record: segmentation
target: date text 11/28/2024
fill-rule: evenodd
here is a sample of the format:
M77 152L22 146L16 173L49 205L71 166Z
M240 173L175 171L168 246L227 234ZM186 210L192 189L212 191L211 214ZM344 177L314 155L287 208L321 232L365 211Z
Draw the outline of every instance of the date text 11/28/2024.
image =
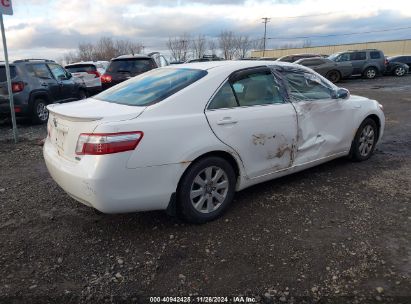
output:
M175 296L177 297L170 296L165 297L149 297L150 303L257 303L257 299L253 297L245 296L234 296L230 297L224 296L220 297L216 296L193 296L183 297Z

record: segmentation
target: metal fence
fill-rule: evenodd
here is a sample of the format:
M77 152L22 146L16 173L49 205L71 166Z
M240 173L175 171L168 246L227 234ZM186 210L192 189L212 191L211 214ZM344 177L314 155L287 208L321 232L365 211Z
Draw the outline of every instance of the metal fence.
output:
M374 42L356 43L350 44L332 45L312 47L295 48L283 49L277 49L265 50L264 57L274 57L278 58L282 56L293 54L308 53L320 54L329 55L337 52L350 50L373 49L378 49L383 51L386 56L405 55L411 55L411 39L406 40L402 40L384 41ZM251 57L263 57L263 50L259 51L251 51Z

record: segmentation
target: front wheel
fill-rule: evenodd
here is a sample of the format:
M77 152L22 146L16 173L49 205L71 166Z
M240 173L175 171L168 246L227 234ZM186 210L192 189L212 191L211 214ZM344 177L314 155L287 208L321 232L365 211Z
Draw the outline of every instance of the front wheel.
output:
M181 181L177 193L179 213L186 220L193 223L204 223L218 218L226 209L233 199L235 190L236 176L231 164L222 158L218 157L207 157L197 161L190 166Z
M355 161L362 161L366 160L371 157L376 145L378 138L378 127L373 119L367 118L363 122L360 126L357 131L354 139L352 143L350 154L352 159Z

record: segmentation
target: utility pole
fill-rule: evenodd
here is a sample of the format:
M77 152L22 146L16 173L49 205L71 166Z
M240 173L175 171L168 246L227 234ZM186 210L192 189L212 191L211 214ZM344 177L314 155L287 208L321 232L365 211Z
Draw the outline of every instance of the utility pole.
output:
M265 17L264 18L260 18L264 21L261 23L264 23L264 33L263 50L263 56L261 57L265 57L266 41L266 31L267 23L271 21L269 20L272 18Z

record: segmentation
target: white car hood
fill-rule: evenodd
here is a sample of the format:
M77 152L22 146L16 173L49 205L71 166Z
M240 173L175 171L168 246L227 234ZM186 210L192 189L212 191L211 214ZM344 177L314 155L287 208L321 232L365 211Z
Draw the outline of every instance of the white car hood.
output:
M52 104L47 107L51 113L61 116L70 121L83 121L106 120L126 120L138 117L147 107L131 106L118 104L90 98L89 99L61 104Z

